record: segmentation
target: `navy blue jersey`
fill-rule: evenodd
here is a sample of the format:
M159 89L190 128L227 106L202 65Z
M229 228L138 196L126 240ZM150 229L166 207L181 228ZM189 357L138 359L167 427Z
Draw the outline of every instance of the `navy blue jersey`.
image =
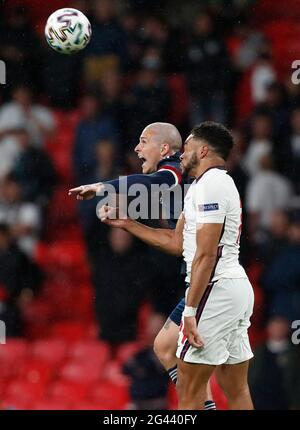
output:
M164 193L162 193L162 198L161 200L163 209L168 212L170 216L167 221L170 228L175 229L177 223L178 217L181 212L183 207L184 191L184 179L183 179L180 167L180 159L181 153L177 151L174 155L166 157L159 162L157 168L159 172L164 171L172 173L174 177L174 181L172 185L173 191L175 187L181 187L180 193L176 194L178 200L179 197L180 201L176 201L174 197L174 193L171 192L170 199L164 198ZM170 207L167 206L170 204Z
M170 193L170 198L164 198L164 194L169 191L168 189L162 193L161 200L163 208L169 216L167 220L169 227L173 229L176 227L177 220L183 206L184 190L184 181L182 177L180 166L180 159L181 153L177 151L174 155L168 156L159 161L156 172L151 174L134 174L122 178L104 182L104 185L107 184L114 186L117 194L123 191L127 192L130 186L136 184L144 184L148 190L151 191L151 185L162 185L164 184L168 186L170 190L181 186L181 190L175 194L178 201L174 198L174 193Z

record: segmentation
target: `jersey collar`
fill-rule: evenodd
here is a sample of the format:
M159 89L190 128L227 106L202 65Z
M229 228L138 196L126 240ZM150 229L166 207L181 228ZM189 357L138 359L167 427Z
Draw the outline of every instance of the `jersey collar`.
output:
M157 168L161 167L161 165L165 164L167 162L172 162L172 161L176 162L180 162L180 158L181 154L180 152L177 152L171 155L167 156L160 160L157 166Z
M217 165L216 166L212 166L205 170L200 176L196 178L196 182L197 182L202 178L204 174L208 172L209 170L213 169L226 170L225 166Z

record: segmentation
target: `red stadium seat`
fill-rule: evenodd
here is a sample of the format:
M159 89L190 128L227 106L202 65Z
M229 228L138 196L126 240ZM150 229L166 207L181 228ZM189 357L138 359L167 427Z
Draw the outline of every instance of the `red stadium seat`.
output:
M49 154L55 166L56 170L62 181L65 181L70 183L72 176L71 158L71 154L70 151L66 151L66 149L62 146L60 146L53 151Z
M71 402L66 402L53 400L49 400L45 399L46 400L41 400L34 403L29 409L38 410L67 410L71 409Z
M55 193L52 197L51 202L47 216L52 225L54 223L59 223L65 225L71 222L77 222L77 203L75 199L68 197L67 192L67 188L64 186L56 189ZM82 234L81 232L80 238L82 238ZM57 242L56 235L54 236ZM65 209L62 211L62 207Z
M170 410L177 410L178 406L178 398L175 386L172 382L169 383L168 396L168 401L169 405L168 405Z
M184 124L187 118L189 105L188 104L188 91L185 76L180 74L172 75L168 76L168 84L170 91L171 97L171 101L170 105L171 107L168 120L177 126Z
M104 364L109 360L110 356L110 352L109 347L106 343L95 340L90 340L86 341L81 341L73 345L70 354L71 359L82 360L90 359L94 360L95 358L101 367Z
M26 398L25 397L21 398L16 398L13 396L5 396L7 397L2 396L1 399L1 406L0 410L25 410L30 409L30 408L34 403L35 405L35 401L30 401Z
M89 396L93 402L98 404L100 409L124 409L130 400L129 392L128 388L128 384L113 382L104 382L97 385L91 392Z
M50 330L50 334L54 337L61 337L70 342L75 342L83 339L89 337L89 325L81 322L73 321L63 321L54 323Z
M82 401L75 403L77 402L72 403L71 409L76 410L100 410L102 409L97 402L91 401ZM108 409L110 408L106 408L104 409Z
M253 9L252 17L253 21L257 25L262 22L266 22L280 20L284 18L288 20L296 22L300 19L300 15L299 0L289 0L288 4L280 1L276 2L272 0L260 0L257 4Z
M58 279L55 282L46 284L44 288L44 295L53 308L56 320L70 319L74 320L74 319L88 322L92 320L93 314L93 290L89 284L77 285L72 283L70 279L60 280L60 283Z
M124 374L123 371L123 364L119 363L118 361L114 360L115 361L110 361L105 367L103 373L103 378L102 382L106 382L108 384L115 384L123 386L128 387L130 381L129 377Z
M56 338L51 338L43 340L38 340L32 344L32 357L36 359L42 360L45 362L49 363L54 366L57 366L62 363L65 359L67 355L67 345L65 341L60 338L54 339Z
M42 384L39 383L29 382L23 379L15 379L9 383L5 392L4 396L4 400L8 401L16 401L20 400L25 402L32 402L41 399L44 394L45 388Z
M89 386L99 381L102 375L102 370L101 365L99 365L97 361L95 362L86 357L87 358L67 363L60 371L60 377L66 381L68 381L80 384Z
M153 312L153 308L148 302L144 302L140 308L138 318L138 338L139 342L143 342L144 340L145 334L147 330L146 329L148 325L148 322L150 317Z
M111 398L106 397L98 400L99 401L95 400L87 401L76 404L73 405L73 409L84 410L123 410L128 409L129 401L119 400L121 399Z
M75 402L76 401L80 401L85 398L89 390L89 388L87 385L75 383L69 381L59 380L51 385L47 393L47 397L50 400L62 402L67 403Z
M41 296L25 306L23 310L24 324L25 333L28 338L38 338L47 336L49 333L49 326L55 315L55 309L52 307L50 302L45 300Z
M0 345L0 360L4 360L9 359L9 360L22 358L26 355L28 346L28 342L26 340L19 338L8 338L7 341L5 345Z
M20 379L28 382L34 384L38 384L45 387L54 376L54 370L55 370L51 364L44 361L39 360L35 359L28 359L22 363L18 369L17 373Z
M70 6L70 0L51 0L51 3L45 2L36 2L36 0L10 0L8 7L12 7L15 5L19 5L26 6L30 12L30 16L35 24L41 17L45 23L45 20L54 10Z
M8 339L6 345L0 345L0 368L2 368L2 365L5 363L9 364L12 367L17 367L24 359L27 354L28 343L22 339Z
M54 279L64 280L68 278L78 284L82 279L86 280L89 275L89 265L87 259L85 246L84 246L83 242L77 240L75 241L62 240L49 244L51 245L39 245L39 251L37 255L38 260L44 270Z

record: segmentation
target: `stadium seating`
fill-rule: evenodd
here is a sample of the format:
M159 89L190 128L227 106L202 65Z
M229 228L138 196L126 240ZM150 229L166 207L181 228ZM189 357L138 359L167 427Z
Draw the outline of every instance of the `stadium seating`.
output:
M107 363L110 357L110 353L108 345L106 343L93 340L85 340L74 344L70 352L70 357L75 360L86 360L87 357L95 362L95 359L100 367Z
M36 360L41 360L54 366L58 366L63 363L66 358L67 354L67 345L65 341L61 337L56 339L52 338L45 340L38 340L33 343L31 349L31 358L38 359Z
M124 409L130 400L128 390L128 385L122 381L115 381L110 383L104 382L99 384L91 391L90 396L91 400L99 405L99 409Z
M38 401L29 406L29 409L38 410L67 410L71 409L72 403L70 402L65 402L61 400L50 400L45 399Z
M76 383L72 381L64 380L58 380L52 384L49 388L47 392L47 399L57 402L60 402L71 405L74 402L82 401L85 397L89 390L89 386L84 384Z
M48 362L44 360L34 360L30 358L23 362L20 366L17 371L17 375L25 381L31 384L38 385L44 387L54 378L55 374L55 368L52 363Z

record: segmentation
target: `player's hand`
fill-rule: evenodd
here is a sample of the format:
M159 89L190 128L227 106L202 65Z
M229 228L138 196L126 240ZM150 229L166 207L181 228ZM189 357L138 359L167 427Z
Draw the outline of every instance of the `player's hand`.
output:
M203 346L204 344L198 332L197 322L195 317L184 317L184 333L186 336L189 343L194 347L199 348Z
M97 215L101 222L113 227L124 228L124 229L128 226L131 221L131 219L123 215L123 217L120 213L118 208L111 207L107 205L103 205L97 212Z
M71 196L76 196L77 200L88 200L93 198L98 194L100 193L103 187L103 183L93 183L95 184L84 185L71 189L68 191L68 195Z

